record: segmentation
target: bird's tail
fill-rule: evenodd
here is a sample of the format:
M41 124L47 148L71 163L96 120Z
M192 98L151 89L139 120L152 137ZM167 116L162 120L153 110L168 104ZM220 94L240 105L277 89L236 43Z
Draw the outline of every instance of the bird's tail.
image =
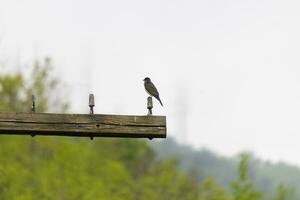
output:
M162 107L163 107L162 101L161 101L159 97L156 99L158 99Z

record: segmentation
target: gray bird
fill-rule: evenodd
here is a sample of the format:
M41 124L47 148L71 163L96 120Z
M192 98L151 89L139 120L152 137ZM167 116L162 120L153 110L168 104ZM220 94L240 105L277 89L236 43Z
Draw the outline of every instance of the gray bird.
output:
M150 78L146 77L143 81L144 81L144 86L147 93L151 96L154 96L160 103L162 107L163 105L160 99L159 94L156 88L153 83L152 83Z

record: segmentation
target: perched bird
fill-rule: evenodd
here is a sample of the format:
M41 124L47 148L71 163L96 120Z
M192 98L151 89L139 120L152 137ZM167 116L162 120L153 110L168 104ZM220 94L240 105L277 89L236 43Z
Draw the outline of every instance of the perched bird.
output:
M143 81L144 81L144 86L147 93L151 96L154 96L160 103L162 107L163 105L160 99L159 94L156 88L153 83L152 83L150 78L146 77Z

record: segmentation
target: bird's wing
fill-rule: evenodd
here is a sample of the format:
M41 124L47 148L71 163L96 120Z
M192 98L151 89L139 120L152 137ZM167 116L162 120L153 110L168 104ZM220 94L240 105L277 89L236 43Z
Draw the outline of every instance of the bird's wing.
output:
M156 97L160 95L159 94L156 88L152 82L149 82L145 84L145 89L146 87L147 92Z

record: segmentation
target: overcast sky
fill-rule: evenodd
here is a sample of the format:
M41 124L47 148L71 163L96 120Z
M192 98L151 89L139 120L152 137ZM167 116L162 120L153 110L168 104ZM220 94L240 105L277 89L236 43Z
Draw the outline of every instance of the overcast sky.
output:
M131 114L146 114L146 96L142 80L146 76L150 77L160 92L165 107L161 108L156 100L154 113L167 116L169 136L176 137L180 142L190 144L197 148L208 148L223 155L230 156L244 150L252 151L259 157L274 161L286 161L300 166L300 56L300 1L256 0L247 1L243 0L154 0L150 1L132 0L123 1L119 0L102 1L96 0L0 0L0 64L23 70L19 63L28 65L36 58L52 56L56 72L69 88L68 96L72 104L72 112L88 112L88 93L94 93L96 100L95 112L100 113Z

